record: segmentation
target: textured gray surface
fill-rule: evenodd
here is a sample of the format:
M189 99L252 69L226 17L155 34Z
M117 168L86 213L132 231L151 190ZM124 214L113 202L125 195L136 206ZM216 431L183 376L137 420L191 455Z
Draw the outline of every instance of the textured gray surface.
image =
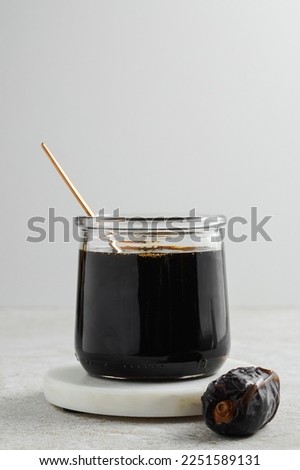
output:
M231 312L232 336L232 357L276 370L280 376L282 389L280 406L277 415L270 424L253 436L242 439L228 439L215 434L207 428L201 418L141 419L107 417L69 412L55 407L46 402L43 395L42 386L44 373L51 367L69 361L74 357L73 344L74 315L71 310L47 309L1 309L0 314L1 326L0 341L0 449L7 449L209 449L300 449L299 372L299 346L300 310L236 310Z

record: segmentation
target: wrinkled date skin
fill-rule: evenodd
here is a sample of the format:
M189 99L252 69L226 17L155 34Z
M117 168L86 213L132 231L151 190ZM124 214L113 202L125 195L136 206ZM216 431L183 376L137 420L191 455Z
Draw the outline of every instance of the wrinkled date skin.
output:
M210 383L206 391L202 397L203 409L203 416L208 427L219 434L231 436L247 436L255 433L273 419L279 406L280 396L280 381L278 375L273 371L258 367L242 367L232 370Z

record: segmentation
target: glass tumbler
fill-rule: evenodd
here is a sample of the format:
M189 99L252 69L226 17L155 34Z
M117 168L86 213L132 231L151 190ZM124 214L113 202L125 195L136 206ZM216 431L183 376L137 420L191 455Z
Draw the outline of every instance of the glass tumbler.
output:
M214 374L223 364L229 354L230 340L226 279L222 228L227 220L222 216L180 217L77 217L76 222L80 229L80 240L75 341L76 356L85 370L92 376L120 379L143 380L171 380L193 378Z

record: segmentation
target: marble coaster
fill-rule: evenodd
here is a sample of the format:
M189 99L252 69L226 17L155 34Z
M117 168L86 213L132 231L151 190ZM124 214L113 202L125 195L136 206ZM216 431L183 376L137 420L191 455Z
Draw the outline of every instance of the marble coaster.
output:
M72 363L50 369L44 379L44 393L46 398L50 403L63 408L75 411L104 415L134 417L178 417L202 415L201 397L210 382L233 368L250 366L250 364L232 359L228 359L216 375L198 379L160 382L135 382L123 380L94 378L88 375L79 363Z

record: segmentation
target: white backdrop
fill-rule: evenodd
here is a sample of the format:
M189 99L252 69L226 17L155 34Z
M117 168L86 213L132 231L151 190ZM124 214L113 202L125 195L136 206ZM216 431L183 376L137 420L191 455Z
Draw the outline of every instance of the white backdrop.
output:
M266 227L273 241L226 243L229 297L232 306L291 306L300 304L298 236L299 232L300 78L300 2L271 0L29 0L0 0L0 89L1 220L1 255L0 306L73 306L75 302L77 259L77 242L63 243L59 233L55 243L27 243L27 219L35 215L47 217L48 207L55 207L57 214L70 218L83 213L40 150L40 142L46 141L95 211L103 207L109 212L119 206L122 212L138 213L155 212L185 212L194 206L199 213L221 213L229 217L237 215L249 218L251 206L257 206L259 217L273 215Z

